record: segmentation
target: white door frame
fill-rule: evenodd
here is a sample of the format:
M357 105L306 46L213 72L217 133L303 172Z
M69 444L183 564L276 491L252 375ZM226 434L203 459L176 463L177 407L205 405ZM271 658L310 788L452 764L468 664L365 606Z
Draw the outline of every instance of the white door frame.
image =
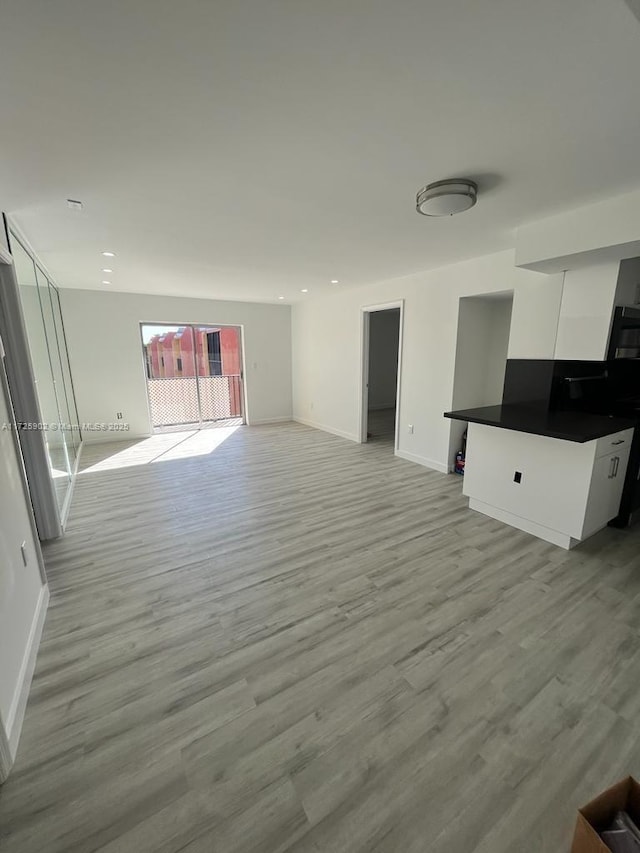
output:
M360 307L360 314L361 363L359 405L359 443L366 443L367 439L368 409L369 338L370 313L400 308L396 396L395 435L394 440L394 453L398 454L399 444L400 409L401 393L404 307L404 298L392 302Z

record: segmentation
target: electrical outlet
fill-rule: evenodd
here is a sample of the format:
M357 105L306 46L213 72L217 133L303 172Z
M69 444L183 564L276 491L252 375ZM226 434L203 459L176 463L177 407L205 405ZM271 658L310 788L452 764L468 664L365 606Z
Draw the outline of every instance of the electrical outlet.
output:
M117 419L119 420L123 419L123 413L121 412L117 412Z
M516 471L514 473L514 477L513 479L515 483L520 484L522 481L522 472Z
M408 433L410 434L414 434L414 426L413 424L409 424L408 427Z

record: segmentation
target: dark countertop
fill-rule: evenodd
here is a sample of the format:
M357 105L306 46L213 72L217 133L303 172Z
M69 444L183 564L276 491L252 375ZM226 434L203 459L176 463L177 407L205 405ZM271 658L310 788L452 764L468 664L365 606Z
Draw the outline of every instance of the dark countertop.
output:
M447 412L443 416L453 419L482 424L515 431L544 436L580 443L584 443L627 429L635 427L637 422L632 419L579 412L558 411L552 412L532 407L509 405L497 405Z

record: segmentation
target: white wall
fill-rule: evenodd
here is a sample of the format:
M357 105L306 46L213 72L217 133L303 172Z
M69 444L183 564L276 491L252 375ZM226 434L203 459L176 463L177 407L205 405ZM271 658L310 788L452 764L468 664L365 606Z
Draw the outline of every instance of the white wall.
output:
M606 261L618 261L640 255L640 222L638 218L638 211L640 204L640 189L629 193L554 215L539 221L522 225L517 231L516 244L516 263L521 266L549 273L572 269Z
M464 409L501 403L508 347L511 317L512 297L504 298L463 297L459 301L459 305L452 405L452 409ZM449 463L453 467L456 452L461 448L462 436L467 426L466 422L452 421Z
M247 392L247 420L252 424L291 419L291 353L290 308L286 306L70 289L63 289L61 295L64 321L68 341L73 379L81 422L116 422L116 412L123 412L123 421L130 424L129 434L110 433L109 439L148 435L151 430L139 325L143 321L170 324L196 323L242 325L245 357L245 380ZM85 440L104 440L105 434L84 432Z
M400 322L400 309L391 309L387 310L371 312L369 322L369 373L368 406L369 410L392 408L396 405L398 350Z
M505 251L413 276L385 281L362 288L335 290L293 307L293 355L294 415L298 420L355 440L359 437L358 423L361 365L360 308L405 299L400 410L399 455L445 472L448 467L451 422L442 416L452 405L458 307L459 297L514 290L514 300L522 288L545 287L549 280L543 275L514 267L514 251ZM554 343L557 311L552 323ZM407 424L414 424L414 433L409 435ZM560 288L561 283L558 276L553 286Z
M0 429L0 724L10 748L10 760L14 756L19 736L47 601L47 589L41 578L39 564L39 546L34 536L30 512L23 487L21 463L16 451L11 431ZM3 386L0 380L0 423L11 423L13 419ZM24 566L20 547L24 544L27 561Z
M502 398L507 359L511 325L513 297L491 301L490 320L490 336L487 357L487 369L485 381L485 399L488 405L501 403Z

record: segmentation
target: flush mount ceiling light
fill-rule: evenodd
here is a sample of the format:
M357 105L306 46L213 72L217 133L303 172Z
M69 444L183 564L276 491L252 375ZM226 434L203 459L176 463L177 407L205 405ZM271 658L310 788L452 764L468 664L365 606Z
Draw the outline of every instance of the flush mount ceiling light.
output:
M103 251L102 254L103 256L108 257L115 257L115 253L108 251Z
M419 191L416 198L416 210L422 215L435 217L452 215L463 212L474 206L477 200L477 185L474 181L467 179L449 179L431 183Z
M333 285L337 285L339 282L338 280L334 279L329 282Z

